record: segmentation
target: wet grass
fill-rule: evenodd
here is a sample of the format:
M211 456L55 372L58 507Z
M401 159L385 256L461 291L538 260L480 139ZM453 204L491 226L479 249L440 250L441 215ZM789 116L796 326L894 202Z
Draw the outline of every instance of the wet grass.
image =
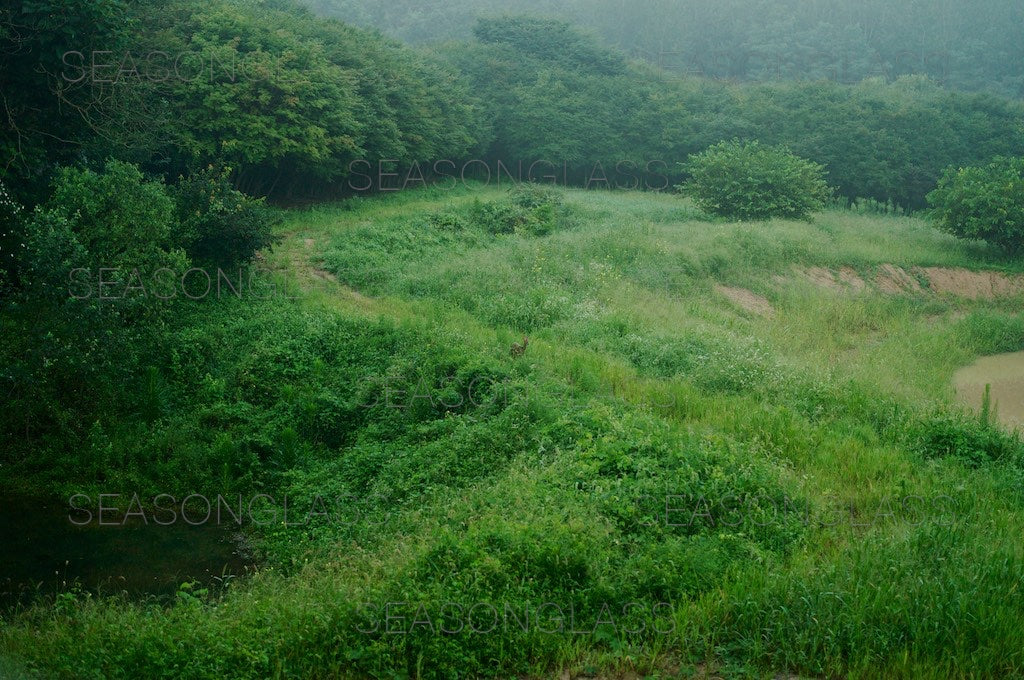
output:
M60 677L553 677L560 672L667 677L706 668L730 677L768 677L783 671L822 677L1007 677L1024 673L1021 443L957 410L950 381L955 370L981 354L1022 349L1018 300L969 301L951 297L828 290L810 283L797 268L850 266L868 280L879 264L1021 270L985 247L955 242L916 219L826 211L813 222L730 223L705 221L679 197L648 194L565 191L551 234L500 233L479 220L482 207L508 200L496 189L413 192L294 211L288 215L283 246L267 256L269 267L296 275L308 291L297 301L276 301L244 323L273 326L260 336L260 352L288 347L284 394L269 376L264 408L308 398L311 423L340 418L344 428L313 427L308 450L291 463L281 482L292 497L305 502L322 493L364 500L362 521L256 530L268 560L262 573L217 598L186 597L173 607L72 594L18 615L0 633L0 651ZM441 632L447 602L537 613L528 628L470 621L458 634ZM748 289L767 298L775 312L770 317L745 310L715 291L715 283ZM482 376L488 398L455 407L456 391ZM545 603L574 608L576 632L536 609ZM531 341L523 357L510 356L510 345L525 333ZM242 347L217 359L227 367L245 361ZM305 407L294 408L299 436ZM382 384L396 402L381 404Z

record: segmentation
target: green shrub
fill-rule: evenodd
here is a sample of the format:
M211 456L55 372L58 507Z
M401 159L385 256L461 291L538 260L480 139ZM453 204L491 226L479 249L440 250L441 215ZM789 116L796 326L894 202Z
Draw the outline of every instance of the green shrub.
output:
M459 215L455 213L446 211L432 214L427 219L428 224L433 228L445 231L459 232L464 231L467 227L464 219Z
M939 228L959 238L984 240L1012 253L1018 253L1024 245L1024 158L1010 158L1000 157L984 167L949 168L939 182L938 187L926 197L932 207L931 216Z
M6 397L10 407L0 420L0 432L12 452L21 446L34 457L46 458L48 449L38 441L48 436L61 443L50 452L76 449L84 428L111 411L134 412L139 408L154 420L159 414L155 397L159 384L156 375L139 372L139 359L155 355L171 318L173 303L141 284L143 275L163 267L182 272L188 263L182 251L166 249L171 233L171 204L161 183L147 181L133 165L109 162L103 172L66 168L58 171L51 200L24 217L13 269L17 275L17 288L11 291L3 320L5 334L0 355L0 381L12 386ZM153 401L136 397L146 391L148 379ZM57 470L65 463L48 459L45 465ZM19 438L10 436L16 426L25 433ZM81 462L77 456L62 456L65 461Z
M544 236L569 226L570 211L565 205L560 193L553 189L534 184L521 184L510 189L506 198L500 201L489 203L474 203L471 212L471 219L491 234L518 234L530 236Z
M918 452L926 458L937 458L952 457L960 460L970 467L977 467L989 461L1016 461L1024 459L1024 446L1018 436L1008 433L989 423L990 413L986 402L983 416L978 419L971 419L963 416L937 413L928 417L911 429L913 442Z
M79 267L87 267L90 263L89 254L76 235L72 221L55 211L37 208L26 223L24 230L25 248L20 250L15 257L16 269L24 288L22 298L54 305L66 301L70 287L68 273ZM90 290L83 296L91 296ZM82 294L75 290L76 295Z
M70 167L60 168L56 174L50 199L37 209L24 225L25 245L17 264L19 283L29 297L48 305L59 305L69 296L81 299L102 297L109 313L115 310L125 326L150 327L147 332L156 333L152 324L169 309L163 297L169 294L165 276L163 283L155 276L157 271L185 272L189 260L176 242L174 205L163 182L146 178L136 166L118 161L108 161L102 171ZM72 304L75 314L86 313Z
M141 267L158 261L163 265L163 255L172 249L173 204L162 182L147 180L136 166L118 161L109 161L101 172L70 167L62 168L57 175L50 200L46 204L47 210L70 224L76 239L86 250L94 264L103 267Z
M475 200L470 209L471 219L479 226L489 233L494 234L510 234L514 232L520 217L512 207L506 203L492 202L482 202Z
M229 178L231 169L210 167L181 179L172 192L185 249L194 261L226 268L248 262L256 252L274 243L273 228L277 221L275 213L266 206L263 199L253 199L234 189Z
M776 217L796 219L807 219L811 213L822 208L831 193L824 179L824 168L820 165L797 157L784 148L765 146L757 142L742 143L735 141L718 143L700 154L692 155L685 167L691 177L681 188L691 195L698 207L712 215L742 220L755 220Z

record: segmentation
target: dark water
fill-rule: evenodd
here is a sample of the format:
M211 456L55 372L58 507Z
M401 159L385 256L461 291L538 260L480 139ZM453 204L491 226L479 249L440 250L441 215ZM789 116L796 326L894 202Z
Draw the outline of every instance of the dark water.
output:
M246 574L253 565L238 526L212 523L194 526L181 522L165 526L133 518L122 524L120 518L105 517L105 525L101 526L94 511L91 523L78 527L71 521L84 522L84 514L72 511L68 502L18 497L0 496L0 610L9 610L13 605L29 603L34 597L69 591L73 586L99 594L127 593L130 597L173 596L183 582L196 581L212 590Z

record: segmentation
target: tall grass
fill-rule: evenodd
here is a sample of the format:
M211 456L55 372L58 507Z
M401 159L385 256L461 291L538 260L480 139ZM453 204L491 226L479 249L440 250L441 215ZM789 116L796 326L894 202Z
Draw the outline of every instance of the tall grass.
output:
M966 301L923 293L897 296L819 288L799 273L804 267L852 267L868 281L879 264L1020 269L987 249L954 241L912 217L828 211L811 223L777 221L761 224L706 222L684 199L653 194L561 191L538 213L493 188L474 187L452 192L419 191L292 212L268 265L317 287L297 301L276 300L249 312L225 305L219 319L201 319L183 337L200 338L216 326L224 341L210 359L181 350L170 380L152 379L149 412L167 427L233 432L242 449L256 452L247 483L271 486L304 503L323 493L361 498L363 523L314 522L302 530L251 527L266 557L260 574L210 599L183 596L172 606L71 594L12 616L0 633L1 652L58 677L549 677L561 670L665 674L702 665L729 676L770 676L780 670L827 677L1009 677L1023 673L1021 441L952 407L949 380L954 369L986 351L1021 349L1015 301ZM439 633L444 603L503 603L520 613L546 603L572 604L587 618L584 634L505 626L493 633ZM750 312L715 291L715 283L748 289L767 298L775 314ZM401 601L402 635L373 630L366 611ZM396 409L369 398L382 383L421 396ZM482 377L487 398L467 401L464 386ZM606 604L619 608L615 625L592 625ZM508 347L524 333L531 339L523 357L512 357ZM179 420L161 421L159 404L176 401ZM187 400L195 385L205 385L201 403Z

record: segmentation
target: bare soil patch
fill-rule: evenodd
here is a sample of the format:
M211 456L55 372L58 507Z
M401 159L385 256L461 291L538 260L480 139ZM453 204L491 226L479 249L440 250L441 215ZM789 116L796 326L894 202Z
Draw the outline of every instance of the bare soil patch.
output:
M1010 275L999 272L983 271L973 271L961 268L925 267L914 268L910 272L892 264L882 264L871 282L871 286L886 294L916 294L928 291L942 295L951 295L972 300L1014 296L1024 294L1024 275ZM796 268L799 275L819 287L835 291L858 292L868 289L869 285L852 267L843 266L837 272L823 267ZM923 288L917 277L927 281L927 288Z
M855 270L847 266L845 266L840 268L838 276L839 280L854 290L859 292L865 289L866 285L865 281L859 276Z
M891 264L883 264L879 269L874 282L877 288L883 292L890 294L915 293L920 293L922 290L919 282L902 268Z
M810 267L799 272L817 286L837 291L842 290L842 286L836 278L835 274L831 270L821 267Z
M725 286L716 284L714 287L715 291L728 299L736 305L749 312L762 316L769 317L773 316L775 311L769 300L753 292L743 288Z
M926 267L913 270L926 276L931 291L941 294L947 294L968 299L989 299L1020 294L1024 291L1024 278L1019 275L1012 276L997 272L977 272L959 268Z

